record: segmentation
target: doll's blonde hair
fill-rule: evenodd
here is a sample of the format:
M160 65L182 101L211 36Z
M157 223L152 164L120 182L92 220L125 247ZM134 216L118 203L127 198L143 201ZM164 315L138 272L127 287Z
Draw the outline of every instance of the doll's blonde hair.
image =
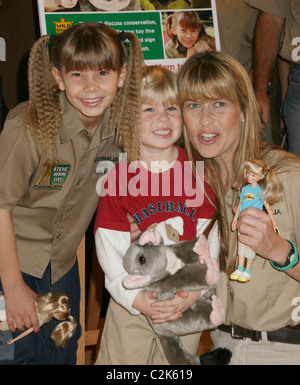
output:
M48 293L46 294L38 294L35 300L35 303L39 324L40 327L49 322L53 318L60 321L54 328L51 333L50 337L54 342L57 347L64 346L67 341L74 335L76 329L77 323L73 316L70 315L71 310L69 301L67 296L63 293ZM1 330L5 331L9 329L7 321L0 321L0 332ZM23 332L19 337L11 341L13 342L21 337L22 337Z
M132 143L132 136L140 129L140 86L143 74L143 56L139 40L132 32L124 32L120 34L115 30L104 24L96 22L88 22L75 24L53 39L50 35L43 36L35 43L31 50L29 61L28 77L29 81L29 103L25 118L26 128L32 133L34 137L42 143L49 161L55 160L55 150L57 133L62 121L62 113L59 98L59 92L52 73L52 66L55 66L60 72L63 68L67 71L89 69L120 71L127 62L126 78L124 86L118 90L111 109L109 128L117 130L118 143L127 152L130 159L138 157L138 143ZM129 56L122 40L127 38L130 43ZM49 57L49 48L51 52Z
M247 173L249 172L261 177L262 178L258 183L264 191L262 199L272 205L280 200L282 195L283 187L276 174L274 169L266 164L263 160L259 159L252 159L245 162L237 176L235 183L233 184L233 188L240 189L247 184Z
M36 308L40 326L48 322L53 318L63 322L58 323L58 325L53 329L50 337L55 343L56 347L64 346L67 341L71 338L75 331L77 324L76 320L70 314L71 311L70 304L66 295L62 293L48 293L46 294L39 294L36 299Z

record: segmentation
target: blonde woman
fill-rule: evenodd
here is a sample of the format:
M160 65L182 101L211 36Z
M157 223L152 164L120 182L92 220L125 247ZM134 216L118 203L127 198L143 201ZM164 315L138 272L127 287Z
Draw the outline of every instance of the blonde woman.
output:
M193 161L204 159L206 175L217 197L221 247L220 257L221 277L216 293L222 300L227 312L226 323L212 334L215 347L226 346L233 352L231 364L300 364L300 353L299 318L297 314L297 299L300 293L300 265L298 261L300 238L299 196L300 182L300 162L298 157L263 142L260 136L261 124L254 95L249 77L241 65L230 56L220 52L208 52L192 56L183 66L179 74L179 93L187 134L191 143L189 153ZM273 205L272 209L281 234L274 232L273 224L268 214L255 208L247 208L242 212L237 225L239 236L230 229L235 210L238 203L238 191L232 188L242 164L250 158L263 159L275 172L284 187L281 200ZM253 263L253 278L245 286L229 279L230 274L236 269L237 238L255 251L256 257Z

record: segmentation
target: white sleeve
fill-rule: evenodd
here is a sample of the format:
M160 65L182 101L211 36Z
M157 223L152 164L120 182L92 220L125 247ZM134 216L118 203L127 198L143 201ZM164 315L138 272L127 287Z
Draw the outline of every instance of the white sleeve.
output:
M208 236L208 240L209 244L211 257L217 259L215 260L219 260L220 246L219 234L218 229L218 222L216 221ZM212 219L205 219L201 218L199 219L198 219L196 231L197 235L202 234L207 226L211 220Z
M122 283L123 278L128 274L123 266L123 258L126 251L130 245L130 232L124 232L101 228L97 228L95 235L95 243L98 260L105 275L105 285L108 291L115 301L127 309L133 315L139 314L139 311L133 308L132 304L136 296L142 289L133 290L125 289Z

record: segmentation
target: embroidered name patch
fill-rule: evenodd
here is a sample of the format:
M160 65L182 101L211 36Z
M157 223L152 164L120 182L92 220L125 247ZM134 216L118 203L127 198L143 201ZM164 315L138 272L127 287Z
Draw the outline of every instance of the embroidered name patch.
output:
M70 165L59 165L57 161L50 163L47 161L44 165L46 168L43 174L33 188L35 189L52 190L61 190L62 186L56 186L56 184L63 184L65 181L70 168Z
M113 168L114 168L118 161L118 157L106 156L100 156L102 157L97 157L95 161L96 169L96 174L102 174L106 173Z
M61 166L56 166L52 167L51 178L51 184L54 183L64 183L70 168L70 165L59 165Z

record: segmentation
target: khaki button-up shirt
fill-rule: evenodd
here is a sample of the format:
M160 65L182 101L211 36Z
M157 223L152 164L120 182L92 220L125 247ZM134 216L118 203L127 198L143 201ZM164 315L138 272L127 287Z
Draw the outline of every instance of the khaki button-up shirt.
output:
M285 18L285 23L283 39L282 45L279 53L282 58L286 60L291 62L295 60L295 62L299 63L299 52L293 56L293 51L300 42L293 44L293 39L298 37L300 37L300 0L245 0L245 2L251 6L275 16Z
M243 65L248 72L252 66L253 42L255 26L258 12L259 11L245 4L243 0L216 0L216 4L219 30L221 50L231 55Z
M105 167L101 167L101 163L109 161L116 163L118 159L118 149L115 143L114 134L109 134L107 127L108 117L107 111L93 136L84 128L75 111L62 92L61 97L63 116L63 124L57 135L57 163L47 164L45 154L41 145L34 140L29 133L24 133L23 117L27 106L27 102L21 104L11 111L7 118L3 132L0 137L0 208L12 210L14 226L16 235L19 261L22 272L41 278L49 262L51 261L52 283L54 283L71 269L75 261L77 248L95 212L99 198L95 188L98 180L106 171Z

